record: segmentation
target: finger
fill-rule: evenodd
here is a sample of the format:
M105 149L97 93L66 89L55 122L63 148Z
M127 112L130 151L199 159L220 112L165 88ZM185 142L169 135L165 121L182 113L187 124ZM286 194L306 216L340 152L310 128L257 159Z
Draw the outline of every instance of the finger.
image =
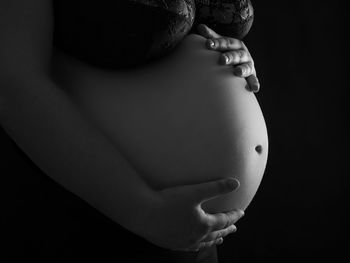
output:
M216 231L224 229L236 223L240 218L244 216L244 211L242 210L237 209L227 213L207 214L208 223L211 227L212 231Z
M224 229L212 232L206 236L206 238L202 241L207 242L220 239L221 238L223 238L232 233L236 232L237 230L236 226L233 224L228 227Z
M260 84L258 79L256 75L254 74L251 75L246 78L249 88L249 90L255 93L259 91L260 89Z
M234 38L223 37L221 38L212 38L208 39L206 44L207 46L207 48L218 51L230 51L234 50L241 49L243 48L242 41L239 40Z
M224 53L220 56L219 61L221 64L226 65L233 65L245 63L246 63L252 60L251 59L248 52L246 50L242 49L237 49L239 50L236 50Z
M219 245L223 243L223 238L219 238L219 239L207 242L201 242L198 247L197 250L197 251L203 249L208 248L215 245Z
M239 187L240 184L238 180L234 178L226 178L228 179L223 179L211 182L210 182L194 185L191 188L191 193L193 196L194 200L196 204L200 204L206 201L214 198L218 196L226 194L235 190Z
M220 238L216 240L215 245L219 245L223 243L224 239L222 238Z
M233 73L238 77L241 77L246 78L253 74L254 74L254 66L251 60L247 62L240 65L235 66Z
M222 36L218 34L213 30L209 28L209 27L204 24L199 24L197 28L199 34L204 37L207 38L219 38Z

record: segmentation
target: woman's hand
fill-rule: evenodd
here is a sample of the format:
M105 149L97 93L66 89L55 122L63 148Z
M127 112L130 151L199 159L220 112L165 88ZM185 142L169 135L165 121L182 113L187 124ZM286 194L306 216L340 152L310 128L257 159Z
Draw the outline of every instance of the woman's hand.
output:
M158 203L151 212L146 224L147 230L147 239L158 246L173 250L190 251L197 251L203 248L221 244L225 236L236 231L236 226L234 225L245 213L241 210L235 210L227 213L207 214L201 207L201 203L218 196L223 195L235 190L239 187L239 183L235 178L226 179L194 185L190 185L171 188L160 191L160 198Z
M247 48L244 43L240 40L234 38L221 36L205 25L203 24L199 24L197 29L199 34L207 39L207 47L210 49L224 52L221 56L219 62L224 65L234 65L234 74L239 77L243 77L247 80L250 90L254 92L258 92L260 88L260 84L256 75L256 71L254 66L254 62Z

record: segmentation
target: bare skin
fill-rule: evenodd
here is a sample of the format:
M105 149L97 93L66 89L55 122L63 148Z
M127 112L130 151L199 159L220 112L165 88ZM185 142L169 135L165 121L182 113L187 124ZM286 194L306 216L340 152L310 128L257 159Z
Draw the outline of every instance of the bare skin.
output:
M220 58L219 63L223 65L230 65L234 66L233 72L236 76L246 78L248 84L252 92L258 92L260 88L260 84L255 70L254 61L248 49L243 41L234 38L222 36L218 34L204 24L200 24L197 29L199 34L208 39L207 42L207 47L210 49L223 52Z
M231 192L239 187L238 181L233 179L224 180L206 183L200 185L191 185L178 187L164 190L159 192L161 197L156 205L157 209L154 209L150 215L147 225L150 231L148 240L159 246L168 248L173 250L194 251L222 243L225 236L236 231L235 223L244 215L244 211L238 210L227 213L209 214L205 213L201 207L201 203L209 199L225 193Z
M52 2L45 0L5 0L0 2L0 95L1 101L0 122L2 126L23 150L47 175L119 224L159 246L173 250L192 251L222 243L224 237L236 230L235 223L243 215L243 211L233 211L226 213L206 214L199 205L206 200L233 191L239 187L239 182L233 178L229 178L208 183L177 187L156 192L146 184L117 149L81 114L77 108L51 78L49 71L52 48L51 44L52 30ZM242 70L242 77L246 77L252 88L256 85L254 64L244 45L230 45L236 42L231 39L215 35L213 31L207 31L206 35L217 43L214 49L225 51L230 58L228 64L236 65L237 71ZM234 58L239 52L243 52L240 60Z

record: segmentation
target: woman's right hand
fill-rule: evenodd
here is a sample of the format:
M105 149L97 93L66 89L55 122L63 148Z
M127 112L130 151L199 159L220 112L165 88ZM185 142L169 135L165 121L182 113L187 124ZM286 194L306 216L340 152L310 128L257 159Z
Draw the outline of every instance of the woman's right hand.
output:
M208 214L201 208L201 204L206 201L215 197L226 194L235 190L239 187L239 181L233 178L229 178L195 185L189 185L176 187L163 190L159 192L159 202L153 208L145 225L147 229L145 229L148 241L161 247L173 250L188 251L197 251L203 248L221 244L225 236L236 231L236 226L234 225L245 213L241 210L236 210L226 213Z

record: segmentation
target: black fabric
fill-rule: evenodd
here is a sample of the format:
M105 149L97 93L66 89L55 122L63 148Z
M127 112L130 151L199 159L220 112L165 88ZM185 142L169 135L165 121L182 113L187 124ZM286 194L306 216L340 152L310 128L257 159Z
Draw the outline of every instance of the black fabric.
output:
M81 0L67 1L54 1L54 45L69 54L85 62L96 66L110 69L142 66L171 52L191 28L194 20L195 9L193 0L182 0L144 1L127 0L111 1L101 0L97 3L91 0L85 1Z

